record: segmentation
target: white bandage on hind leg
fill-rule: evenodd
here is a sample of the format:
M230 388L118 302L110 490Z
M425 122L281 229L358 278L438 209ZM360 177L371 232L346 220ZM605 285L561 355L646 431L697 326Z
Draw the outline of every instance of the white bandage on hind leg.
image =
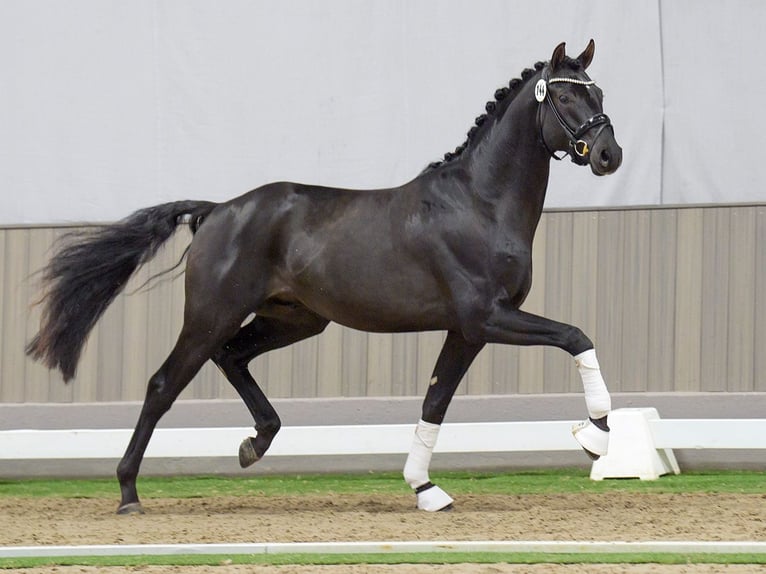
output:
M440 425L426 422L421 419L418 423L415 431L412 445L403 472L404 478L409 486L415 489L429 482L430 480L428 472L433 450L439 433Z
M599 419L607 415L611 409L611 399L601 373L601 372L594 348L574 356L575 362L582 379L587 409L591 418L595 419Z

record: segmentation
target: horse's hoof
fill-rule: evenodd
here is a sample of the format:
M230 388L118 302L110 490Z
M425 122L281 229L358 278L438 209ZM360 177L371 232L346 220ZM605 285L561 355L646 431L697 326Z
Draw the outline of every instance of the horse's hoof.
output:
M255 437L247 437L241 442L239 449L239 463L242 468L247 468L262 458L256 454L254 445Z
M582 447L587 456L593 461L596 461L600 459L600 455L590 451L586 448Z
M119 515L144 514L144 511L142 507L140 502L134 502L132 503L124 504L119 507L116 513Z
M421 486L416 489L417 503L417 509L424 510L430 512L447 511L452 510L454 500L444 491L439 487L429 482Z
M601 429L589 419L577 424L572 427L572 433L575 439L592 460L597 460L602 456L607 454L609 441L609 431Z

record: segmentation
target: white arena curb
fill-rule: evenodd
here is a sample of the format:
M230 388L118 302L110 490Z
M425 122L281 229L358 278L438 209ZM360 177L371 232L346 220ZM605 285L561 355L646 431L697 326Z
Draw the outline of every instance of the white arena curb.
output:
M651 553L684 554L695 553L718 554L766 554L766 542L739 541L405 541L377 542L318 542L296 543L180 544L87 545L65 546L46 545L42 546L0 546L0 558L98 556L150 556L192 554L199 555L258 555L281 554L371 554L466 552L528 553L601 553L606 554L629 553Z

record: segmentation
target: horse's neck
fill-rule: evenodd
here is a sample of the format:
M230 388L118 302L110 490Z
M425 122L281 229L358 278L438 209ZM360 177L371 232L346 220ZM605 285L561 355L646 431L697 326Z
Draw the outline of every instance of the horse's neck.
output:
M493 203L497 218L509 222L521 231L527 231L530 235L534 233L542 211L549 176L550 158L538 141L538 129L535 115L536 107L528 102L525 94L519 94L519 102L511 102L516 109L509 108L483 144L470 151L466 164L479 193Z

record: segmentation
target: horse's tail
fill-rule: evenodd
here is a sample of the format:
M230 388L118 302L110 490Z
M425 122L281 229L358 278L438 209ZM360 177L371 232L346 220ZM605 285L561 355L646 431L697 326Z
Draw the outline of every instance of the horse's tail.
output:
M68 234L48 264L42 271L43 295L39 302L43 304L39 333L27 344L26 353L51 369L60 368L65 382L74 377L81 350L90 331L109 305L123 289L133 273L155 255L160 246L171 237L180 222L189 222L193 231L198 228L204 218L216 207L216 203L190 200L168 203L140 210L117 223L87 231Z

